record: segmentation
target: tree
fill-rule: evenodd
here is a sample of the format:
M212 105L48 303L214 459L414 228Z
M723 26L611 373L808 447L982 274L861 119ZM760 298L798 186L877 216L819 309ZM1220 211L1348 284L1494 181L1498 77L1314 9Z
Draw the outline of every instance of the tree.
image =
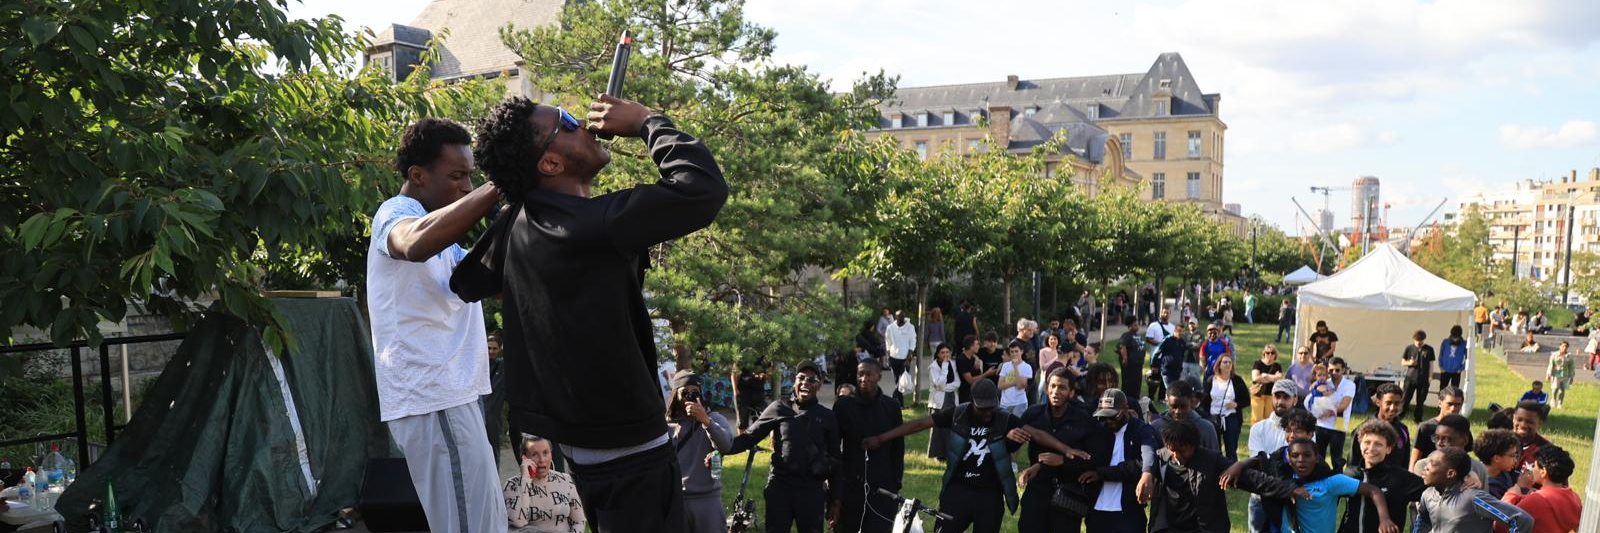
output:
M808 272L830 275L840 270L859 248L875 199L881 197L875 164L849 148L857 131L877 123L876 104L892 91L892 81L880 75L866 78L847 93L834 95L825 82L801 66L772 64L774 32L744 21L742 2L712 0L688 3L614 0L566 4L559 25L529 29L509 27L501 31L504 41L523 58L536 90L568 105L584 105L606 86L613 42L625 28L636 36L624 95L672 118L683 130L699 136L714 153L731 186L731 196L713 226L654 250L646 283L649 307L671 325L680 355L698 352L723 365L768 355L775 360L797 361L842 344L853 330L849 313ZM599 190L612 190L656 178L656 171L637 140L620 140L612 144L613 160L596 184Z
M1051 142L1034 147L1027 155L1012 155L1002 147L990 144L961 158L957 167L948 170L966 174L975 186L979 201L988 198L988 213L981 211L964 223L981 239L969 266L971 275L998 277L1002 283L1002 301L1004 323L1012 323L1012 287L1018 277L1031 272L1067 269L1076 264L1065 260L1063 251L1079 249L1071 240L1081 236L1081 214L1071 203L1082 197L1071 195L1070 176L1045 176L1046 163L1051 155L1059 153L1062 140L1059 136Z
M1315 260L1298 239L1290 237L1282 230L1258 216L1252 216L1249 221L1249 226L1252 231L1255 253L1255 266L1262 273L1286 274L1306 265L1312 264ZM1246 241L1245 246L1253 244Z
M288 279L348 277L366 230L364 218L396 184L390 164L394 143L403 124L470 90L471 84L432 91L425 84L395 85L373 71L350 69L361 41L342 33L338 18L289 21L282 2L205 3L177 2L22 2L0 12L0 60L8 104L0 114L6 164L0 167L0 203L14 208L0 211L0 328L0 338L22 325L45 328L58 346L78 337L99 343L97 322L122 320L132 304L173 318L180 330L199 310L195 303L215 294L224 310L264 327L264 337L275 350L293 342L281 319L258 293L274 272Z
M1492 274L1495 266L1492 258L1493 250L1488 240L1489 232L1488 220L1476 205L1469 207L1462 215L1459 223L1451 232L1435 231L1411 255L1412 260L1425 269L1457 285L1480 294L1488 293L1494 281Z

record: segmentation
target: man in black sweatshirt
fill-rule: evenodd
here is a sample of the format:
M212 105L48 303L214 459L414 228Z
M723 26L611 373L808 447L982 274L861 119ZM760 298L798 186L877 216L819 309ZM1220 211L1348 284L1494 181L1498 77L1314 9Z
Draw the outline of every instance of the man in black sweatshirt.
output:
M772 402L742 435L735 438L730 454L737 454L753 449L771 433L773 437L773 453L767 486L762 493L766 507L764 528L768 533L823 533L825 510L828 522L837 524L843 490L840 480L841 442L836 415L817 401L816 392L821 385L819 368L808 360L797 365L793 397Z
M727 198L729 189L709 151L696 139L638 103L601 95L589 108L586 123L558 108L515 97L495 106L478 126L476 160L510 203L453 274L450 287L467 302L500 295L504 303L504 361L511 417L518 428L562 444L592 528L600 532L679 531L683 525L680 475L662 414L665 408L655 373L657 362L652 326L641 291L650 247L710 225ZM593 179L610 161L609 151L594 138L599 133L640 138L661 174L657 181L592 197Z
M886 432L902 424L903 420L899 403L884 393L879 386L882 370L877 360L864 360L857 364L857 390L853 395L838 398L833 407L842 439L843 471L838 503L841 511L835 530L839 533L888 533L892 526L891 518L898 510L893 500L874 492L878 487L895 493L901 490L904 467L904 439L895 439L872 451L863 450L861 444L866 438Z

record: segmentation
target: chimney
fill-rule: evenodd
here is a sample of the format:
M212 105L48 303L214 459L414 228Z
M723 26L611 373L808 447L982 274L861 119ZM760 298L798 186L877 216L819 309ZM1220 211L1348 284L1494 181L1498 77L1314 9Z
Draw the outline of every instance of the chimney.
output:
M1003 150L1007 148L1009 144L1009 134L1012 109L1008 106L989 106L989 118L990 122L989 129L991 139L995 146Z
M1018 89L1019 83L1019 77L1016 75L1007 75L1007 85L1008 89L1014 91Z

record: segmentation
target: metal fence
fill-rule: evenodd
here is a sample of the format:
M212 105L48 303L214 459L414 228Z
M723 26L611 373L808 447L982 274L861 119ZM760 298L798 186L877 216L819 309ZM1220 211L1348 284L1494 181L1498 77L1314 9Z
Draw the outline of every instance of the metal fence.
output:
M86 341L78 340L64 347L46 343L0 346L0 354L36 352L66 349L70 351L70 357L74 398L75 429L72 433L49 434L14 440L0 441L0 447L41 443L70 438L77 440L77 463L82 469L90 463L90 449L94 444L89 441L86 405L82 365L83 351L90 347ZM168 334L131 336L106 338L97 349L100 369L101 397L107 447L115 440L115 432L123 427L115 424L114 411L115 403L111 386L110 347L114 346L183 340L184 334Z

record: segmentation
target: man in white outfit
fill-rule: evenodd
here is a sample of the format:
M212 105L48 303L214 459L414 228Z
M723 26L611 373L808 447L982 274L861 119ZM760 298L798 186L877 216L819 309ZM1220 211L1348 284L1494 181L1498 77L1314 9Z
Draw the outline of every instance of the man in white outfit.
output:
M464 302L448 289L450 274L466 253L456 242L494 207L501 195L492 184L473 190L471 136L459 124L428 117L406 128L395 163L404 181L399 194L382 203L373 218L367 265L367 287L380 415L403 454L432 533L507 532L508 523L493 452L487 438L479 397L491 391L485 327L481 304Z
M898 311L894 313L895 319L887 329L886 342L896 387L894 399L903 406L902 394L898 386L901 376L908 370L907 359L916 346L916 333L915 326L905 317L903 312ZM915 366L910 368L915 372Z

